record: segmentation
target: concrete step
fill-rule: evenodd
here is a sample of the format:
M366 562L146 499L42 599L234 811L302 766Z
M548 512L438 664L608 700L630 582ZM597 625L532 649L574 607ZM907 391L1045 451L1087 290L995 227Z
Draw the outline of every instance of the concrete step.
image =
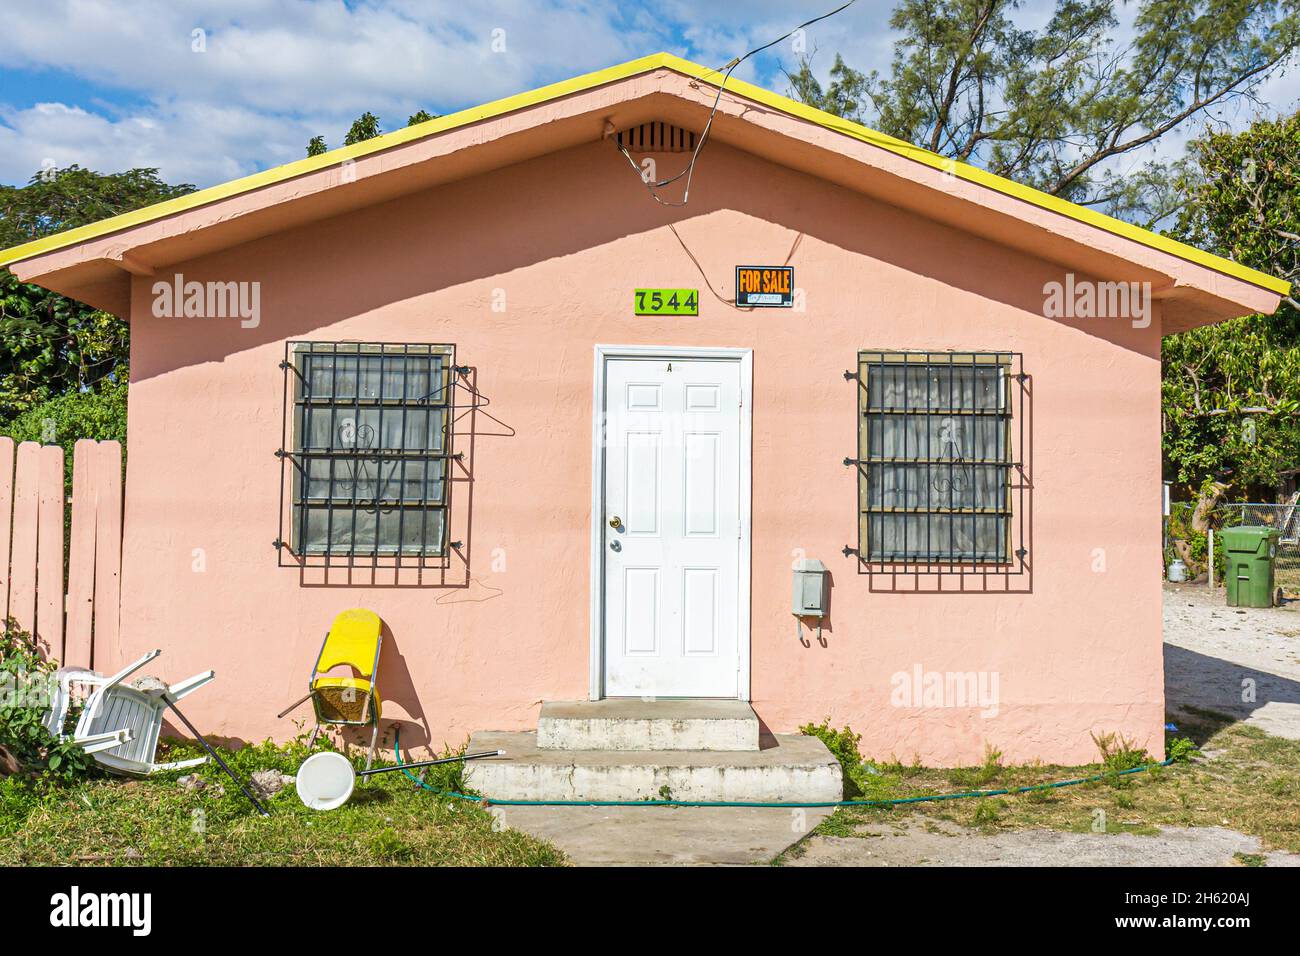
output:
M733 700L673 700L607 699L596 701L552 701L543 703L538 723L537 747L547 750L692 751L757 751L759 747L759 721L749 703Z
M842 799L842 778L839 763L818 739L800 735L775 735L775 746L753 751L638 751L541 749L533 732L476 732L468 742L470 751L503 749L507 756L467 762L466 777L471 787L490 799L590 801L663 799L666 792L673 800L745 802L822 802Z

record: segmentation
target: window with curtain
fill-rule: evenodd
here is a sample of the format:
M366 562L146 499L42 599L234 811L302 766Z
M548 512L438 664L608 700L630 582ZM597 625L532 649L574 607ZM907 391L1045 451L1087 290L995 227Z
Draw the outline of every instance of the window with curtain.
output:
M859 377L860 556L868 562L1006 564L1009 552L1011 459L1010 448L1010 354L999 353L862 352L859 356Z
M449 500L448 463L451 457L450 410L454 359L452 346L387 344L294 342L290 357L293 382L292 447L293 502L291 550L300 555L366 557L445 554Z

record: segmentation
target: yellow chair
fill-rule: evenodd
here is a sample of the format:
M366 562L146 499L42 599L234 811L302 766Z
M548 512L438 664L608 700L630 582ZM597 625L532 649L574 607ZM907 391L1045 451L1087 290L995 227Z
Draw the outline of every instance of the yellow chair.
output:
M309 746L313 744L323 724L351 726L372 726L372 736L366 769L374 762L382 706L377 681L382 639L380 618L372 611L358 608L343 611L334 620L325 638L313 670L309 685L317 722ZM326 673L341 666L350 666L357 674L330 676Z

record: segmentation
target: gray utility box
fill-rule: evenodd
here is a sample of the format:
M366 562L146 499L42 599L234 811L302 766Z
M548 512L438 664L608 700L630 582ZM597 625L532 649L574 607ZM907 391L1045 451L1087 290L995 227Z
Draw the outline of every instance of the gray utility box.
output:
M827 612L826 566L820 561L815 559L800 559L794 563L793 584L793 600L792 613L798 617L825 617Z

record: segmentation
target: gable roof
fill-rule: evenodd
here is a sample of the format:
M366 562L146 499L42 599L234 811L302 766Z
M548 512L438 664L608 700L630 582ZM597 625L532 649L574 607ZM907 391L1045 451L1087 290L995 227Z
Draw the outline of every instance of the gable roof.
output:
M129 241L118 248L107 248L103 241L141 227L232 200L242 200L244 212L264 194L269 202L282 202L290 193L269 194L269 190L405 147L483 124L615 84L669 71L687 78L696 90L703 83L715 88L722 82L723 73L666 53L658 53L438 118L170 200L0 251L0 266L8 265L25 281L52 280L54 289L76 297L108 295L99 288L108 280L105 272L85 273L75 282L72 268L89 260L110 261L123 273L152 274L148 264L133 261ZM846 138L862 143L965 183L1168 256L1172 256L1233 281L1225 291L1215 280L1197 284L1222 300L1241 304L1238 314L1264 308L1265 303L1290 292L1289 282L961 162L957 162L781 95L733 78L726 81L726 93ZM95 251L82 257L57 254L93 246ZM1205 313L1210 321L1227 316L1221 306ZM656 92L644 84L621 98ZM1233 294L1238 285L1256 290L1254 295ZM338 185L341 179L335 175L328 185ZM1189 320L1184 327L1202 322Z

